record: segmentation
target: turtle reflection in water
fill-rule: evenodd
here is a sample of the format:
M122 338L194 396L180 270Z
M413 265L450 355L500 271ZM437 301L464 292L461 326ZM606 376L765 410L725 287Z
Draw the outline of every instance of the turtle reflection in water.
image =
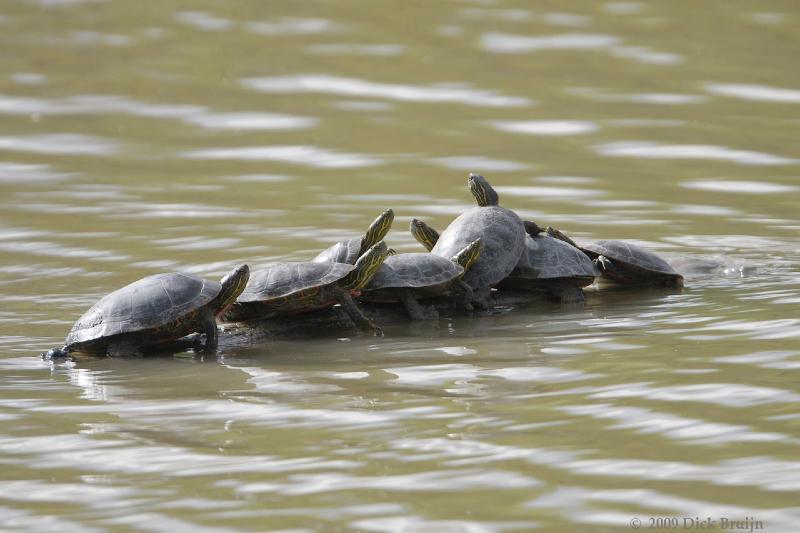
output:
M242 265L227 275L219 282L212 281L181 273L171 273L149 276L111 293L96 303L74 324L62 348L51 350L43 355L49 358L65 357L71 352L105 355L135 355L149 349L153 349L190 334L200 332L206 334L205 353L213 353L217 346L217 319L235 300L244 289L248 281L249 269L247 265Z

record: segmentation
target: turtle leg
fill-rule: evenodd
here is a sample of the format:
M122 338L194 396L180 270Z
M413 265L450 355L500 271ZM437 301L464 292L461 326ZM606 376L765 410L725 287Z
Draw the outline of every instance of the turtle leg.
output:
M364 314L355 302L349 292L337 286L334 290L336 300L355 325L359 327L364 332L373 334L375 336L383 336L383 330L368 318Z
M214 314L210 311L203 316L202 327L206 337L206 341L204 351L207 354L212 354L216 352L218 341L218 333L216 320Z
M487 286L488 287L482 287L478 289L473 289L472 305L477 309L487 309L491 307L490 298L491 288Z
M409 315L414 320L439 319L439 314L437 310L431 306L427 308L421 305L410 291L400 289L402 290L398 290L398 295Z
M471 303L474 297L472 288L462 280L457 280L453 285L452 289L456 293L457 297L456 299L459 305L464 309L470 311L474 309L473 305Z

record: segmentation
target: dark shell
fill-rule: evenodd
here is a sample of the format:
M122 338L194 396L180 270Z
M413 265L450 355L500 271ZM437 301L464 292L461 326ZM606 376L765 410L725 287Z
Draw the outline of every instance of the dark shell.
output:
M328 262L353 264L357 261L362 243L362 238L356 238L338 242L320 253L316 257L311 260L314 262Z
M241 303L256 302L263 302L282 297L315 287L327 286L341 279L354 269L354 265L328 262L291 262L289 263L272 263L251 271L248 284L236 301Z
M111 293L104 297L89 309L73 326L66 340L66 345L95 341L116 335L127 334L152 330L154 334L161 328L190 315L197 313L213 299L221 290L221 283L179 273L169 273L146 277ZM170 335L170 331L162 331L165 337Z
M431 253L450 259L465 247L477 239L482 239L483 249L479 258L464 275L464 281L475 289L487 288L494 285L506 277L516 266L523 251L526 234L521 220L513 211L497 206L471 208L458 217L444 230Z
M679 275L666 261L654 253L650 251L635 245L621 241L611 240L602 240L581 247L591 255L595 256L602 255L616 262L659 274L675 275Z
M538 272L537 279L547 279L577 277L595 277L601 274L592 261L582 252L576 248L562 241L541 233L535 237L526 236L525 243L525 250L520 258L519 265L535 268Z
M423 288L443 284L455 280L464 272L462 267L451 260L431 253L407 253L387 257L365 290L374 290L386 288Z

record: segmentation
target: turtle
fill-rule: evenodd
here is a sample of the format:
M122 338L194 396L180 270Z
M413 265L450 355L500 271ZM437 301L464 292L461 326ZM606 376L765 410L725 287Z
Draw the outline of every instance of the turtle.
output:
M245 288L249 277L249 266L241 265L233 270L218 282L204 279L183 273L166 273L149 276L132 283L103 297L79 318L67 336L63 347L50 350L44 355L49 358L66 357L71 351L102 355L133 355L141 353L142 349L165 344L195 332L205 332L205 353L212 353L216 350L218 337L216 320L235 300Z
M509 289L544 292L554 297L561 303L579 303L585 301L582 288L592 284L600 272L593 262L586 255L576 248L547 234L538 234L532 238L530 231L525 240L525 249L517 266L510 275L498 284L499 289ZM530 274L535 270L535 275Z
M584 245L579 245L560 231L547 227L547 233L576 247L592 259L600 271L603 278L620 285L643 286L661 286L675 288L683 287L683 276L677 272L663 259L654 253L634 244L616 240L603 240Z
M438 318L438 313L435 308L424 309L419 303L418 299L442 295L452 291L460 295L461 304L468 309L472 309L470 302L472 295L472 288L461 280L464 275L479 257L483 247L481 239L476 239L449 260L433 253L408 253L393 255L387 258L370 282L363 290L360 298L365 301L380 302L402 302L409 315L415 320L434 319Z
M446 258L452 258L466 246L477 239L482 239L483 249L479 258L464 275L463 279L473 290L472 303L479 308L488 308L491 288L503 279L515 268L524 249L525 227L522 221L513 211L499 206L499 196L483 175L469 174L468 185L478 205L464 212L445 229L432 246L426 235L414 236L433 253ZM412 233L414 233L414 225L412 220Z
M369 333L382 336L382 330L365 316L351 297L359 293L362 287L368 283L386 258L388 251L386 244L382 241L373 246L356 261L355 265L335 262L303 262L271 263L254 270L246 287L224 316L225 321L244 322L301 313L330 307L338 303L358 327Z
M388 209L381 214L371 223L363 237L345 240L338 242L321 252L311 260L314 262L330 262L350 264L355 264L359 257L360 257L373 246L384 239L392 225L394 218L394 213L392 209Z

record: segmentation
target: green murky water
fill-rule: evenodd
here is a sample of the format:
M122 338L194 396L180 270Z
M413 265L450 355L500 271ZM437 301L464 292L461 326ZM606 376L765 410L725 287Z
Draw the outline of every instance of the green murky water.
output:
M800 11L794 1L508 2L160 2L8 0L0 4L0 490L0 529L11 531L569 531L629 530L633 518L678 517L761 521L768 532L797 531L800 481L800 312L800 143ZM419 249L405 229L415 215L441 228L472 202L463 184L468 171L483 172L497 186L505 206L583 239L618 238L644 243L668 258L713 258L727 271L689 275L683 293L591 293L585 309L536 308L422 324L387 324L382 340L356 334L223 347L220 360L201 363L185 357L138 360L92 359L63 364L43 363L36 354L60 343L74 320L100 296L148 274L177 269L216 278L238 263L307 259L334 240L356 234L388 206L398 214L388 242L400 252Z

